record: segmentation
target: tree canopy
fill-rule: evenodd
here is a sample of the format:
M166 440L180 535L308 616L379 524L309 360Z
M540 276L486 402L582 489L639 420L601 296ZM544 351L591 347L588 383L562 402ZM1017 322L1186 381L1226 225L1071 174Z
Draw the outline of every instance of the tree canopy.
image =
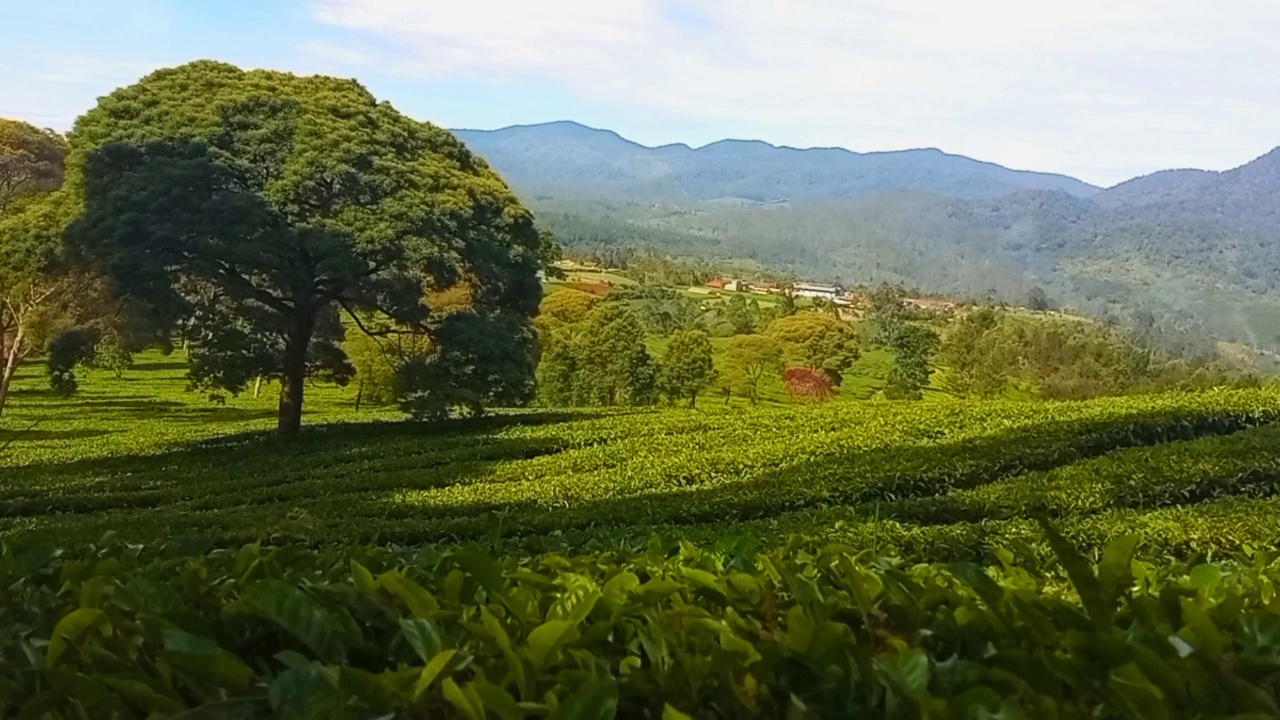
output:
M195 325L194 366L206 368L195 379L238 392L251 376L281 379L279 430L293 433L300 426L305 376L321 372L342 382L354 372L339 343L344 333L339 310L355 322L361 313L375 313L395 325L379 332L436 332L426 293L466 282L471 300L468 323L491 321L508 328L529 323L542 294L537 278L546 239L502 180L445 129L408 118L352 80L238 68L209 60L157 72L104 98L75 124L66 187L85 208L70 234L79 249L111 276L117 291L145 303L157 324L167 327L183 319ZM447 332L448 337L475 339L476 332ZM531 343L515 343L516 352L532 352Z
M41 129L24 122L0 118L0 214L4 212L20 200L56 189L62 184L67 144L63 137L51 130Z
M808 310L774 320L765 333L780 342L789 361L805 367L826 372L835 383L839 385L841 375L859 356L856 335L851 327L831 314L814 310Z
M712 346L706 333L699 330L686 330L674 333L671 337L666 351L662 359L659 379L662 390L671 399L689 397L691 407L696 405L697 397L700 391L711 385L715 377Z
M546 333L542 339L544 349L538 372L541 395L548 404L589 406L644 405L653 403L657 382L657 370L646 348L644 327L633 310L621 303L599 304L577 323L565 324Z
M730 339L721 374L721 382L726 391L747 397L753 405L759 398L760 383L767 375L780 373L783 367L783 358L781 346L775 338L766 335L750 334L736 336Z

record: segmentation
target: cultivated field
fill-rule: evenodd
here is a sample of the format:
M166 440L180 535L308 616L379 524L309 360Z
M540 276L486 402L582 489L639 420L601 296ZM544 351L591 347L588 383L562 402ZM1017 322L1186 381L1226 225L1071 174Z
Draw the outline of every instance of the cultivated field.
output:
M1225 391L1066 403L966 402L841 402L825 406L719 407L623 412L523 411L439 426L387 421L387 411L352 412L351 391L332 388L312 392L308 433L290 441L270 434L271 399L232 398L222 407L184 389L179 362L155 360L117 380L100 372L87 383L85 396L67 400L43 396L35 373L25 375L8 427L34 426L9 437L0 496L0 533L91 540L110 530L135 541L197 536L223 541L299 539L317 543L479 543L535 549L642 545L652 534L724 547L757 546L794 534L900 551L921 559L981 558L993 545L1040 536L1030 517L1041 512L1056 518L1067 534L1095 546L1122 532L1140 531L1151 550L1235 549L1278 536L1280 517L1273 494L1280 463L1280 398L1272 391Z
M1224 391L1078 402L834 402L820 406L727 406L623 412L525 411L436 426L399 422L388 411L355 411L351 390L312 388L305 432L288 440L273 433L272 390L219 404L186 390L181 361L150 356L121 379L96 371L73 400L49 396L34 365L26 369L0 442L0 717L582 718L1273 717L1275 709L1280 531L1280 396L1274 390Z

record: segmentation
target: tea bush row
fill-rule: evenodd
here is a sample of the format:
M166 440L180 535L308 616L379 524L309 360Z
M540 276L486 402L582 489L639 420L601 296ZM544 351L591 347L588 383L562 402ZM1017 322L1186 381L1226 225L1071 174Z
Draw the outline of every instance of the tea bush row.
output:
M1000 551L996 566L911 564L837 545L810 551L793 547L754 557L720 555L685 544L675 553L612 554L546 555L520 560L465 551L323 550L252 545L200 554L107 542L63 556L31 547L0 549L0 717L81 718L205 717L356 718L380 717L527 718L1073 718L1280 717L1275 698L1280 670L1280 564L1273 553L1255 553L1234 564L1173 564L1135 559L1136 535L1117 538L1093 564L1047 527L1056 565Z

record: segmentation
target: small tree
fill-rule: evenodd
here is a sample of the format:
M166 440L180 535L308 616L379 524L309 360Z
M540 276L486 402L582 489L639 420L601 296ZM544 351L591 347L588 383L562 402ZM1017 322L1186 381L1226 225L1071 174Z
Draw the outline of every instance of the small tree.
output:
M921 400L923 390L928 384L932 371L932 358L939 345L939 337L932 329L920 325L900 323L886 339L886 345L895 353L894 365L889 373L884 391L886 398Z
M1039 286L1033 286L1028 293L1028 308L1032 310L1042 312L1051 309L1051 304L1045 290Z
M711 385L715 378L711 344L706 333L697 330L675 332L672 336L660 366L660 386L665 395L672 399L689 397L691 407L696 407L696 399L700 391Z
M782 348L776 338L764 335L754 334L736 336L730 339L721 375L722 383L727 391L735 392L748 398L753 405L758 401L760 384L767 375L776 375L781 372L783 364Z
M522 405L533 396L536 359L535 334L524 317L513 314L486 316L476 309L451 313L442 320L433 334L434 341L427 355L409 360L398 371L397 396L401 409L418 419L442 419L455 409L470 415L480 415L491 405L513 406Z
M1016 355L1003 328L1003 314L991 308L981 308L958 319L942 337L937 357L938 363L948 371L942 376L944 389L955 394L988 397L999 395L1008 385L1018 364Z
M22 200L56 190L62 183L67 142L58 134L50 130L37 128L24 122L0 118L0 215L4 214Z
M776 314L778 318L787 317L793 315L798 311L793 297L788 291L780 296L776 309Z
M576 347L571 328L563 328L551 331L542 331L540 338L542 345L542 352L537 371L537 379L540 397L546 404L554 406L572 406L577 400L577 390L578 366Z
M574 405L645 405L654 402L657 377L656 368L644 344L645 336L644 329L635 313L624 304L605 304L595 308L576 326L571 342L574 372L573 381Z
M540 309L541 317L553 319L562 323L570 324L580 322L599 302L601 298L593 294L573 289L562 289L547 295L543 298Z
M836 393L835 387L829 375L822 371L806 367L791 367L784 372L784 384L793 400L800 402L823 402L832 398Z
M747 334L755 332L758 315L758 305L756 306L757 312L753 314L751 308L742 294L734 294L725 303L723 310L724 319L733 326L733 335Z
M378 338L361 333L347 339L343 346L351 359L356 370L357 395L355 405L356 412L365 404L384 406L394 404L396 397L396 373L401 364L397 355L393 354Z

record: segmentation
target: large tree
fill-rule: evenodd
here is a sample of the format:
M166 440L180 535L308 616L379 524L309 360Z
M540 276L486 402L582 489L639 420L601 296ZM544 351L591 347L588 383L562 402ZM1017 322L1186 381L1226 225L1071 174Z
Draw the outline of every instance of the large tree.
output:
M836 385L840 384L843 372L859 357L858 339L852 327L830 314L816 310L806 310L792 315L780 318L771 323L765 334L777 340L782 346L789 362L812 369L825 372Z
M373 312L393 325L378 332L435 332L426 293L466 282L471 300L471 320L527 324L542 294L536 275L545 244L531 218L502 180L446 130L402 115L354 81L240 69L217 62L199 61L153 74L106 97L75 124L67 184L81 194L86 209L70 234L87 256L99 262L120 292L145 303L161 326L183 320L194 326L193 363L200 381L238 391L253 377L280 379L279 430L288 434L299 429L306 376L320 372L344 381L354 372L341 347L340 310L354 321ZM513 343L513 352L533 352L530 342ZM478 336L471 322L468 332L451 334L469 340ZM472 368L467 386L481 373Z
M67 307L83 299L83 293L74 291L80 277L67 270L60 229L75 212L75 206L63 193L49 194L61 184L66 144L59 135L16 121L0 119L0 415L6 407L13 377L24 360L43 345L65 317Z

